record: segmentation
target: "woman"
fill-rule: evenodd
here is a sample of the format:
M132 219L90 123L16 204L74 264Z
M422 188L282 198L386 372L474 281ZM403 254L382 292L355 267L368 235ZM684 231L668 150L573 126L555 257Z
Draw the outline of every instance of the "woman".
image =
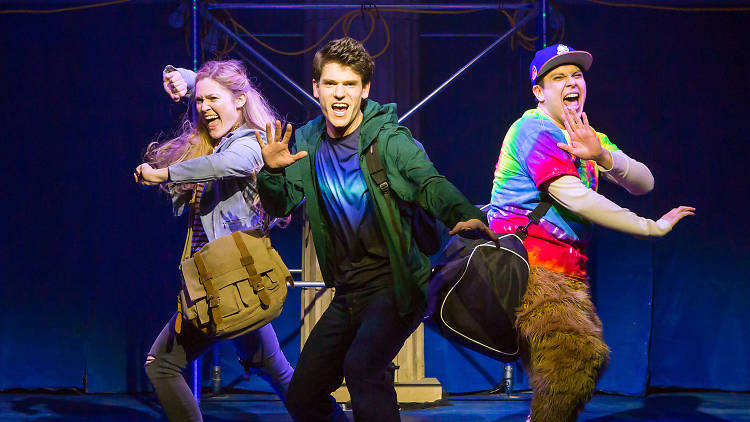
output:
M264 97L251 85L241 62L231 60L207 62L195 75L195 101L199 121L194 125L185 117L180 135L161 144L151 143L145 155L145 162L137 167L134 174L137 183L148 185L160 184L171 194L175 214L181 214L187 206L192 206L190 226L192 241L185 246L184 257L191 255L206 243L234 231L262 229L265 215L258 201L255 174L263 164L255 130L262 131L265 123L277 119ZM182 375L187 363L197 358L214 343L177 312L157 337L148 354L145 366L147 374L170 421L202 421L200 411ZM292 369L282 352L272 326L268 325L232 340L241 359L270 383L281 399L285 399ZM177 101L185 92L182 85L171 82L183 79L172 69L165 77L165 90ZM185 73L185 77L192 77L193 73Z

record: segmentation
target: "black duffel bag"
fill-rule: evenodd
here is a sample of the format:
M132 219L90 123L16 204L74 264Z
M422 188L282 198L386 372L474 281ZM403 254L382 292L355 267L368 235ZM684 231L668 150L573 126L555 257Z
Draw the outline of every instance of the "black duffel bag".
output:
M520 238L513 234L500 235L500 248L485 240L470 240L455 235L437 260L428 288L428 316L438 327L443 336L471 349L504 362L514 362L519 356L519 344L515 321L515 313L525 293L530 268L526 251Z
M435 265L428 286L428 304L426 320L434 322L444 337L485 355L504 362L512 362L518 359L520 354L519 337L515 325L515 315L525 293L530 269L527 252L523 244L529 225L539 222L551 205L551 198L544 196L542 202L530 213L528 225L517 229L514 234L499 234L499 247L492 242L468 239L454 235L444 250L434 261Z
M515 313L521 302L526 289L530 269L527 253L522 241L527 235L527 229L532 224L538 223L551 206L551 198L543 193L542 200L530 214L528 225L518 228L514 234L500 234L499 248L491 241L467 239L457 235L452 237L440 254L432 258L433 269L428 288L428 305L426 321L434 320L443 336L476 351L504 362L512 362L519 358L520 351L518 334L515 328ZM440 249L442 236L447 229L427 212L412 205L410 214L413 233L419 249L426 254L432 254ZM378 149L377 138L364 155L372 179L390 203L392 194ZM396 226L396 216L390 211L391 223ZM403 250L409 249L404 243Z

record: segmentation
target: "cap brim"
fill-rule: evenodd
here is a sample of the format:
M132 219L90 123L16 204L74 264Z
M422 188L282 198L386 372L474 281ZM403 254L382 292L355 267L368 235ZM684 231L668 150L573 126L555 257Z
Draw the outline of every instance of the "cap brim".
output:
M553 57L542 65L538 72L536 80L537 80L549 71L561 65L570 64L575 64L582 68L583 71L588 71L593 61L593 56L589 53L585 51L571 51L571 52L560 54Z

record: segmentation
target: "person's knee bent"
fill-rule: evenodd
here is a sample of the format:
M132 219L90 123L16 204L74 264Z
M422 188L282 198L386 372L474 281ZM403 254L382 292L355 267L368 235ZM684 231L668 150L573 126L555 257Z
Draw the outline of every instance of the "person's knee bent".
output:
M377 367L370 365L363 359L359 356L355 356L351 354L345 358L343 368L344 375L348 385L352 385L360 382L373 383L385 383L389 382L389 376L393 373L388 370L388 364L384 367Z
M152 384L156 384L155 381L162 379L174 377L182 377L181 369L169 364L162 359L152 355L148 355L145 362L144 367L146 373Z
M299 419L306 414L307 409L314 404L317 398L313 398L313 394L310 394L309 389L297 382L292 377L292 381L289 383L286 398L286 406L289 413L295 420Z
M347 381L350 380L356 381L365 378L368 372L365 366L365 363L361 357L355 357L350 354L346 356L343 365L343 370L344 376Z
M145 362L144 367L146 373L148 378L153 382L153 380L158 378L158 371L156 367L158 365L154 363L156 361L156 357L152 355L148 355Z
M293 369L284 355L280 351L264 361L260 363L256 363L245 360L239 357L239 361L244 368L246 372L255 374L259 376L265 381L269 383L283 401L286 402L288 389L293 373Z
M317 396L303 386L298 383L292 382L289 386L286 403L287 410L293 420L302 422L323 420L330 421L347 421L346 417L333 397L328 394Z

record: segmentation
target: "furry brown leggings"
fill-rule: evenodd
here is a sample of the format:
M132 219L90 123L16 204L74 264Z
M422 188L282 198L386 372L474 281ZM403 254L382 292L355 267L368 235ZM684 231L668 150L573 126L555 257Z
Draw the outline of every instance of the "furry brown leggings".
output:
M602 337L602 326L589 296L588 286L581 280L548 270L542 267L532 266L529 281L516 322L526 350L522 358L530 378L530 383L534 393L531 405L531 422L566 422L575 421L578 414L594 392L595 384L607 363L609 350Z

